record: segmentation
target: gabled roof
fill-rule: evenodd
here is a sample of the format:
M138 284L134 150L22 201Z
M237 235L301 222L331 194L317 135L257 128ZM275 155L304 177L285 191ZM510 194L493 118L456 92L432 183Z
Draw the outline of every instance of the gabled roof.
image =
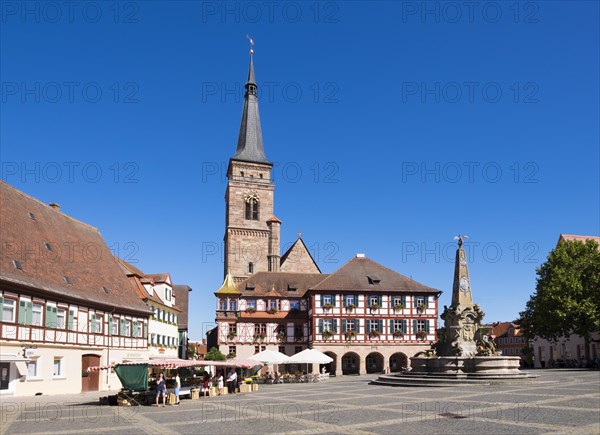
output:
M274 289L281 297L294 298L301 298L311 286L315 285L328 276L327 274L313 273L267 272L258 272L241 282L237 286L243 297L247 298L267 296Z
M282 256L280 262L280 269L282 272L303 273L321 273L320 269L300 236L296 241Z
M310 290L321 291L359 291L372 292L403 291L429 293L442 293L439 290L426 286L403 275L385 267L366 257L355 257L350 260L339 269L321 282L310 288Z
M121 265L116 261L97 228L71 218L57 209L47 205L0 181L0 245L2 249L0 256L0 281L44 291L49 299L77 300L83 305L130 310L147 315L149 309L133 290ZM13 260L21 262L22 270L16 269ZM72 283L68 284L65 277Z

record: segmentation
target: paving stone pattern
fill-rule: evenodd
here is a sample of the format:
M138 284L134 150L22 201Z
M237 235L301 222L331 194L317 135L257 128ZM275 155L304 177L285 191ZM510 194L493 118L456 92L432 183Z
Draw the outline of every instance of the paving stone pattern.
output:
M67 396L48 396L21 398L1 397L0 433L5 434L37 433L86 434L120 433L135 434L263 434L276 433L299 434L504 434L555 433L600 434L600 372L580 370L539 370L540 377L533 383L489 386L462 386L442 388L412 388L369 385L368 381L376 376L342 377L315 384L291 384L260 386L259 392L197 400L183 400L180 407L121 407L99 406L97 398L108 393L98 392Z

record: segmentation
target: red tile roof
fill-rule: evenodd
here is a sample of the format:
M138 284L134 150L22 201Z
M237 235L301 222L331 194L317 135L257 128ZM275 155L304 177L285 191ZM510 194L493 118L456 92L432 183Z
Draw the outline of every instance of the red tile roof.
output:
M72 218L55 208L51 207L0 181L0 241L2 248L0 259L0 281L43 291L50 297L59 300L75 300L85 305L100 306L107 308L114 307L148 315L149 309L133 290L120 264L116 261L97 228ZM22 264L22 270L17 269L14 265L14 259ZM69 278L71 284L67 283L65 277Z

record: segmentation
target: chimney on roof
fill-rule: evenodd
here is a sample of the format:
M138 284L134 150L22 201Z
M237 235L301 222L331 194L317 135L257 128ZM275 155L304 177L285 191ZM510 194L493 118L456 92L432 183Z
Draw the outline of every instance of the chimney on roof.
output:
M60 205L57 203L50 203L49 206L54 209L58 211L59 209L60 211Z
M356 256L356 258L365 258L365 254L363 253L357 253Z

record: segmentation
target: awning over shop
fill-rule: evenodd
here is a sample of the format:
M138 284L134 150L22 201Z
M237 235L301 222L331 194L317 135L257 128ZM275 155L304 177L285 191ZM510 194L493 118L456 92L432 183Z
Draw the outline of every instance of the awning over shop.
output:
M11 354L0 354L0 362L10 362L15 364L19 376L23 376L27 375L28 370L27 369L27 362L32 361L28 358L25 358L19 355Z

